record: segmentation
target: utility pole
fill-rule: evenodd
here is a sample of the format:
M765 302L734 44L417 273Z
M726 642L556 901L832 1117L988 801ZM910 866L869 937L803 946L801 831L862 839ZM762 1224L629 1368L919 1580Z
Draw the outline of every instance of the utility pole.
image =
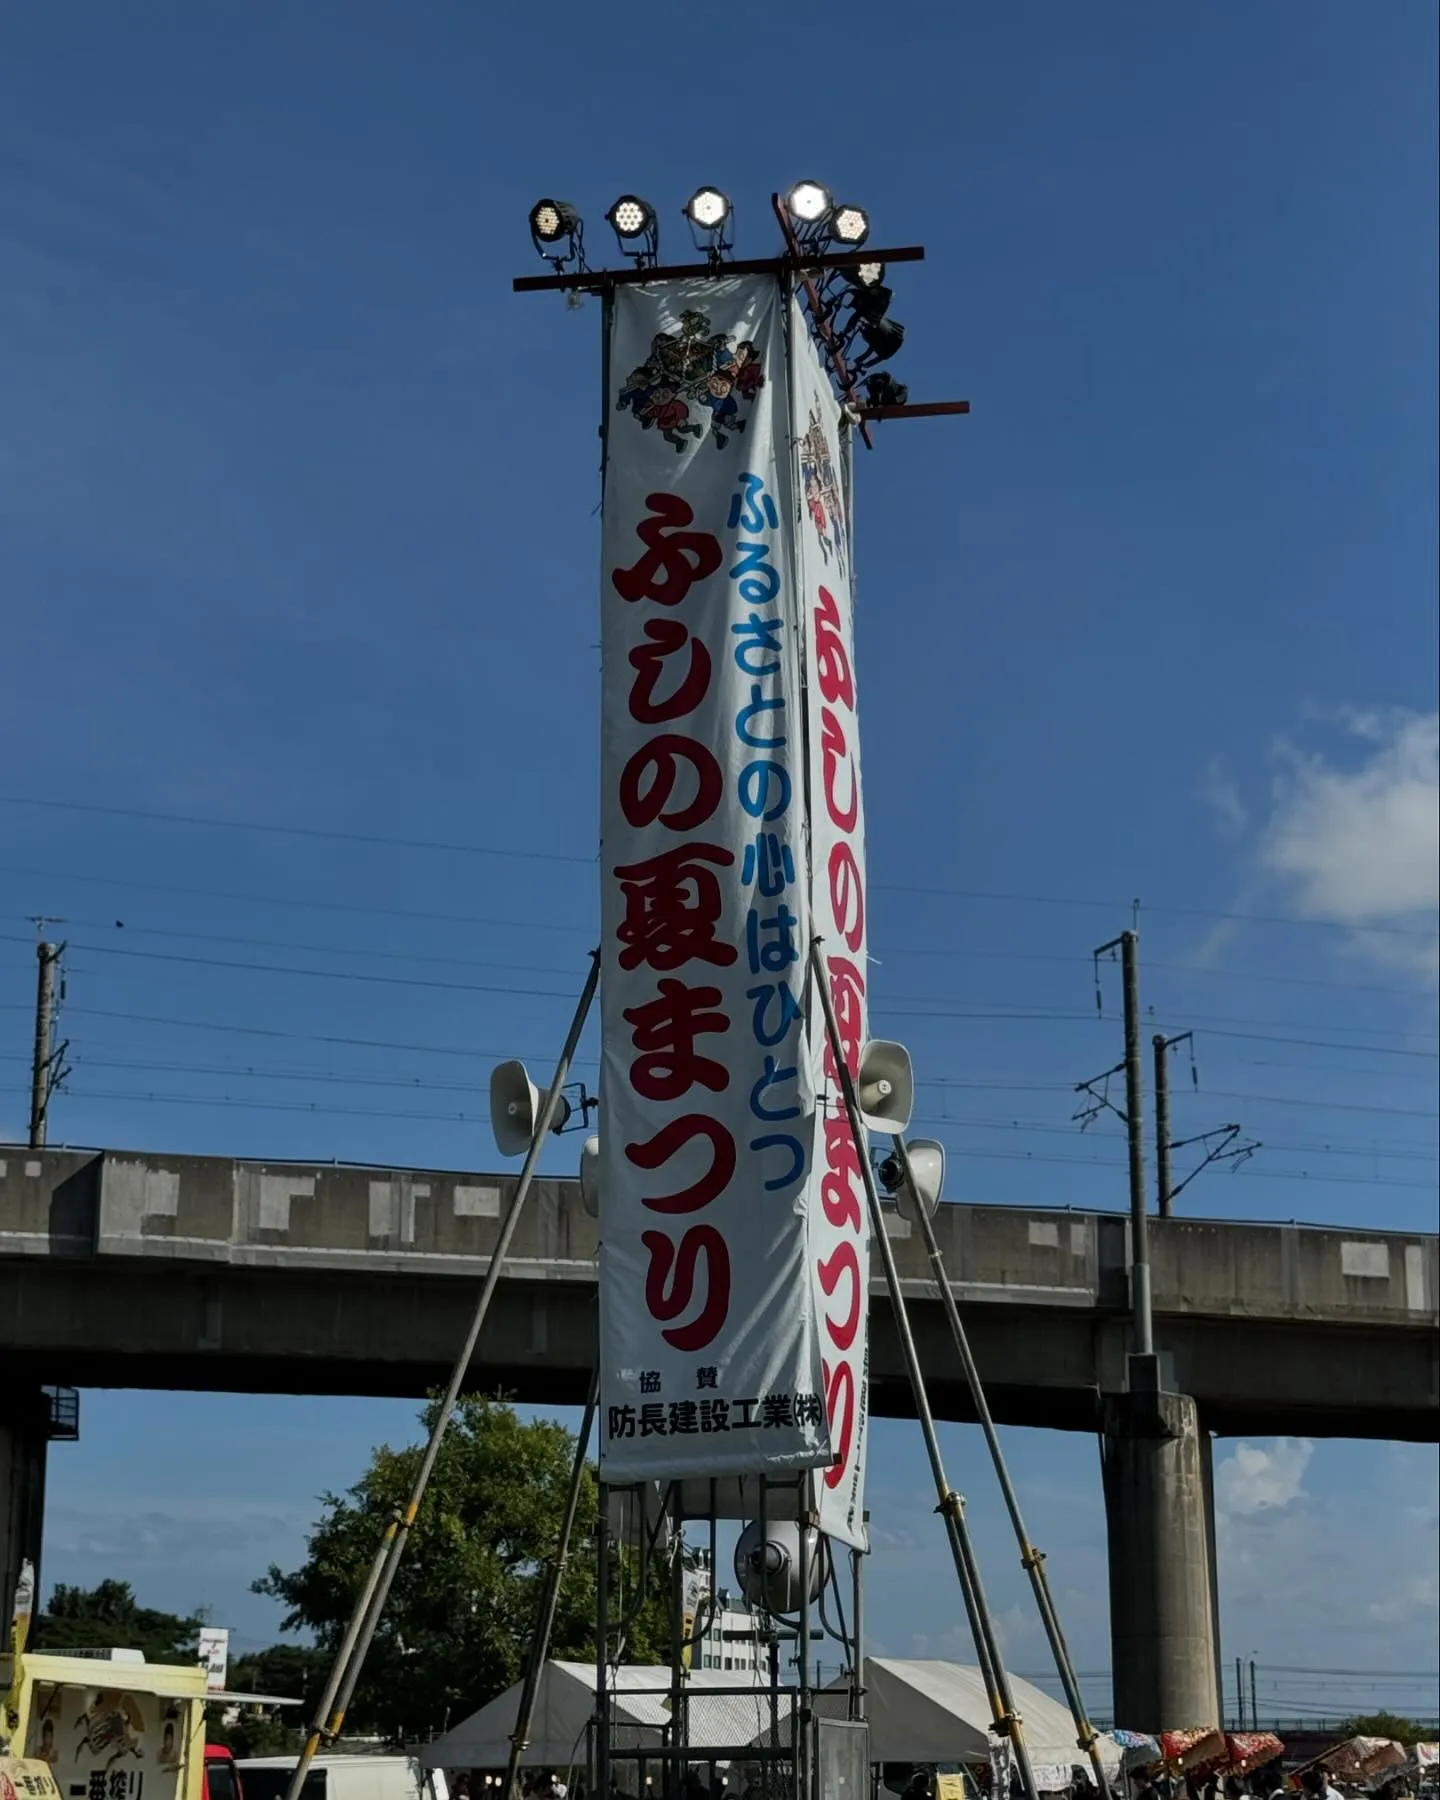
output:
M1143 1129L1143 1081L1140 1050L1140 1016L1137 931L1129 930L1094 951L1095 959L1120 949L1122 966L1124 1021L1124 1061L1099 1081L1124 1069L1125 1101L1123 1112L1103 1094L1096 1094L1094 1083L1079 1083L1079 1091L1089 1093L1097 1104L1082 1115L1085 1124L1104 1107L1117 1112L1125 1124L1127 1136L1131 1234L1132 1356L1149 1358L1154 1355Z
M60 1067L65 1046L57 1053L53 1048L53 1035L56 1016L56 976L65 947L42 940L36 946L38 969L28 1147L41 1149L46 1143L48 1102L65 1074ZM41 918L35 921L37 928L56 921Z
M1148 1357L1153 1354L1153 1338L1143 1131L1143 1081L1140 1050L1140 1014L1138 961L1138 934L1132 929L1121 934L1124 1017L1125 1069L1129 1178L1132 1224L1132 1269L1135 1355Z
M1260 1728L1258 1717L1258 1710L1256 1690L1256 1663L1253 1655L1249 1662L1250 1708L1251 1729L1258 1732Z
M1156 1158L1157 1164L1157 1212L1160 1217L1171 1216L1172 1180L1168 1072L1168 1053L1172 1041L1158 1033L1152 1039L1154 1058Z

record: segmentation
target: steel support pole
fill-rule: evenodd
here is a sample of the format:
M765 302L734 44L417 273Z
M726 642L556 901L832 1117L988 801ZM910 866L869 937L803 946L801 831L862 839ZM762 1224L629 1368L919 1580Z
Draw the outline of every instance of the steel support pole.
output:
M35 1150L46 1145L48 1103L51 1091L52 1045L55 1008L55 974L62 949L51 943L42 941L36 945L37 965L37 985L28 1145Z
M600 951L591 952L590 968L550 1085L544 1096L532 1140L506 1212L467 1334L435 1417L405 1509L389 1526L363 1588L327 1684L328 1713L322 1722L319 1708L286 1790L286 1800L299 1800L305 1777L322 1741L333 1741L339 1734L396 1573L477 1346L546 1139L554 1121L561 1093L599 983Z
M1168 1041L1163 1034L1155 1034L1152 1039L1154 1061L1156 1161L1157 1167L1157 1212L1160 1217L1170 1217L1173 1186L1171 1155L1168 1070Z
M596 1553L596 1720L593 1800L610 1800L610 1733L608 1683L609 1602L610 1574L609 1488L601 1482L597 1492Z
M549 1561L525 1673L509 1755L503 1792L508 1797L513 1796L521 1757L528 1746L528 1736L539 1685L546 1659L561 1587L568 1562L570 1545L586 1467L588 1446L597 1411L599 1378L598 1367L594 1375L577 1439L556 1550Z
M799 1800L812 1800L811 1743L813 1710L810 1660L812 1643L810 1586L813 1578L810 1533L814 1510L809 1471L801 1477L799 1493L798 1573L800 1588L800 1605L798 1619L797 1724L795 1788ZM818 1531L814 1548L816 1557L821 1553Z
M861 1721L866 1715L864 1669L864 1619L863 1602L864 1584L863 1551L851 1548L852 1595L853 1665L850 1717ZM868 1527L869 1515L867 1511L863 1516L864 1524Z
M1132 1237L1131 1252L1132 1265L1133 1355L1149 1357L1154 1354L1143 1131L1143 1077L1141 1068L1138 957L1138 934L1131 929L1121 934L1124 1018L1126 1114Z
M930 1212L921 1198L904 1137L895 1133L891 1144L913 1198L914 1212L973 1405L989 1451L1011 1524L1076 1730L1078 1747L1088 1756L1100 1795L1106 1793L1106 1779L1098 1748L1098 1734L1089 1721L1070 1654L1048 1584L1044 1554L1030 1542L971 1346L950 1284Z
M678 1484L672 1484L666 1494L666 1506L674 1506L675 1534L671 1544L670 1606L671 1665L670 1670L670 1747L676 1751L688 1751L688 1722L686 1714L686 1633L684 1623L685 1563ZM666 1766L667 1792L681 1792L686 1764L678 1757L670 1760Z
M810 956L815 986L824 1014L827 1034L865 1188L871 1235L879 1252L897 1331L938 1499L937 1509L944 1519L967 1616L987 1688L996 1732L1010 1740L1026 1800L1038 1800L1035 1779L1024 1737L973 1552L962 1497L951 1488L946 1475L928 1395L884 1218L853 1078L846 1061L819 939L812 939Z

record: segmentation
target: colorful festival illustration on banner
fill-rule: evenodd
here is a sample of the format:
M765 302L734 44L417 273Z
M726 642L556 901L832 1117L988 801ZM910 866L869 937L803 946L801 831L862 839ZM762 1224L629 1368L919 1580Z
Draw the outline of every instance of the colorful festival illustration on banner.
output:
M724 448L732 436L744 432L748 421L741 408L748 409L765 383L765 374L755 341L712 329L709 316L691 308L680 314L677 330L657 332L650 341L647 359L633 369L622 385L616 403L617 411L628 411L645 430L655 429L677 451L684 451L690 441L710 437L717 448Z
M841 483L829 435L817 405L811 405L807 430L799 443L800 478L804 502L823 557L827 562L833 558L842 574L847 571L847 524Z

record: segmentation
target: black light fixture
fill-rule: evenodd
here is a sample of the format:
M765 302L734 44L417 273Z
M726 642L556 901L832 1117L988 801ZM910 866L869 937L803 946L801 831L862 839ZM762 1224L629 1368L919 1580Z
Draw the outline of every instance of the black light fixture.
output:
M624 194L615 201L606 216L614 231L622 253L631 258L638 267L654 266L658 259L658 217L649 202L632 194Z
M577 209L570 203L546 197L538 201L530 210L529 222L533 245L543 259L560 269L573 260L583 267L583 223Z
M896 381L888 371L881 371L868 377L865 382L866 404L871 407L884 407L903 406L908 403L909 393L908 387Z
M835 205L830 213L828 224L831 241L852 248L859 248L869 236L869 218L864 209L850 205Z
M852 372L860 373L888 359L898 352L904 343L905 329L899 322L887 317L872 321L861 319L858 324L858 334L865 344L865 350L852 366Z
M893 298L893 291L881 282L872 285L855 287L850 292L849 297L854 316L858 319L875 323L884 318Z
M684 209L696 247L706 252L713 267L733 248L733 206L729 197L721 190L711 185L696 189Z
M885 275L885 265L881 262L863 262L846 270L846 278L853 287L870 287L883 282Z

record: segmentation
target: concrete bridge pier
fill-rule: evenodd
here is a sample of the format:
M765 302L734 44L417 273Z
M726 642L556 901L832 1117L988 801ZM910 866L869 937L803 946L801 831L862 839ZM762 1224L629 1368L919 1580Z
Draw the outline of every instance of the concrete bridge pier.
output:
M13 1601L23 1560L29 1559L38 1574L42 1541L46 1469L50 1428L50 1401L41 1389L24 1387L0 1400L0 1640L8 1649L13 1625Z
M1108 1538L1114 1716L1118 1726L1148 1732L1220 1723L1220 1707L1213 1501L1209 1435L1200 1430L1195 1401L1188 1396L1132 1384L1130 1391L1104 1396L1102 1445Z
M0 1648L9 1649L13 1626L13 1603L22 1563L29 1559L36 1574L36 1612L42 1604L39 1588L48 1448L51 1440L78 1438L78 1394L71 1388L27 1384L23 1381L0 1394Z

